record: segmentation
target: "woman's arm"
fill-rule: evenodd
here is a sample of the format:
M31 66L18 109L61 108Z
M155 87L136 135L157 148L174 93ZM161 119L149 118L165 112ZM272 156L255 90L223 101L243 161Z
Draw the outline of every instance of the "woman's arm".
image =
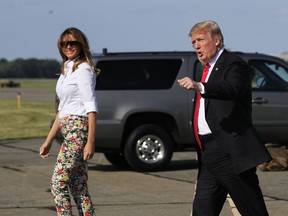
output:
M96 125L97 117L97 113L95 112L89 112L88 115L88 137L86 145L84 149L84 154L83 159L86 160L92 159L94 154L95 148L94 143L95 143Z
M58 118L59 113L58 112L55 118L54 122L47 137L45 141L40 148L40 149L39 153L42 158L45 159L49 156L49 152L52 146L53 141L57 134L60 130L60 128L58 124Z

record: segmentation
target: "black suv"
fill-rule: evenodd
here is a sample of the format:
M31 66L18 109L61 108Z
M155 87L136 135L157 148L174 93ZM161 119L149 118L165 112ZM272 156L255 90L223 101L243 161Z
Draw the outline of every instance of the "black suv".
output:
M191 123L193 109L194 91L186 91L179 87L177 79L188 76L195 80L199 80L203 67L198 60L195 52L155 52L121 53L109 53L104 49L102 54L95 54L94 58L97 68L101 69L101 73L97 78L97 85L96 90L99 109L95 146L97 152L103 152L108 161L117 166L129 166L136 170L143 171L150 171L162 169L170 162L173 152L196 148ZM264 142L271 142L288 143L288 63L279 58L256 53L246 53L236 52L249 64L251 71L251 82L253 89L253 118L254 124Z

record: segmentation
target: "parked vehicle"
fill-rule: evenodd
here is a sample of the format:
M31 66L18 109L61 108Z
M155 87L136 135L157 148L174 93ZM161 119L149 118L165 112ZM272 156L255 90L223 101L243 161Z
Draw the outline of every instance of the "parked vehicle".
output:
M127 53L109 53L105 50L102 54L95 54L94 58L97 68L101 69L101 73L97 78L97 84L96 91L99 108L95 146L97 152L103 152L108 161L117 166L129 166L136 170L143 171L152 171L165 168L169 163L174 152L190 149L195 149L195 142L191 122L193 110L194 91L186 91L179 87L177 79L187 76L199 81L203 67L197 59L195 52L149 52ZM257 53L245 53L237 52L238 55L248 62L251 70L251 82L253 89L253 97L252 101L253 109L253 121L255 126L264 142L288 143L288 63L279 58Z

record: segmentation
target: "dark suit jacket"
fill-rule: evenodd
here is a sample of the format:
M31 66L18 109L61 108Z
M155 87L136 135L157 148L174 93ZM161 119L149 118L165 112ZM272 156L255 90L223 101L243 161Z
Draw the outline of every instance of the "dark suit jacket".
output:
M252 110L251 95L251 83L248 66L244 60L234 54L224 50L215 64L207 83L202 83L205 87L205 93L201 96L205 98L205 109L207 122L216 140L223 149L223 151L231 156L236 173L240 173L263 163L271 160L271 156L264 145L261 141L254 127L253 127L251 114Z

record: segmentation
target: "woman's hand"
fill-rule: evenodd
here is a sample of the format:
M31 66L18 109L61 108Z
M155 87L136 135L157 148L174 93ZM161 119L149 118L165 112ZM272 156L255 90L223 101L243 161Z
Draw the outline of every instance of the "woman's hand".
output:
M39 154L43 159L47 159L45 158L49 157L49 153L52 145L52 142L44 142L40 148L39 153Z
M40 148L39 153L40 156L44 159L46 159L49 155L50 149L51 149L54 138L60 130L60 128L58 124L58 118L59 114L58 112L55 118L54 122L47 137L45 141Z
M87 143L84 148L84 152L83 159L86 160L92 159L94 154L95 149L94 147L94 143L90 144L91 143Z

